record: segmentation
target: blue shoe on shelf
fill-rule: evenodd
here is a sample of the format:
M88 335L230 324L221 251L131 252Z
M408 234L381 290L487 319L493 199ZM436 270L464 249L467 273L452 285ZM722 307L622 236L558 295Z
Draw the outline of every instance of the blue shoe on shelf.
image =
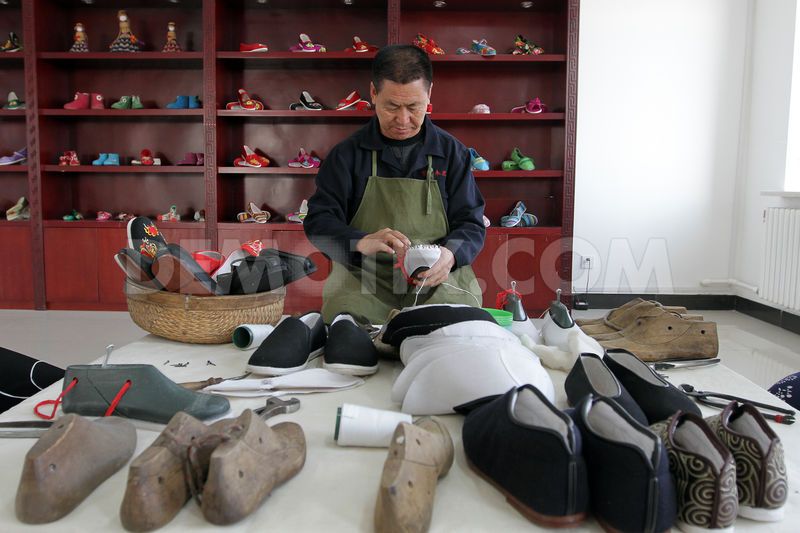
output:
M509 215L501 217L501 227L514 227L519 225L526 210L526 206L522 201L518 201L514 207Z
M177 96L175 101L168 104L166 106L167 109L189 109L189 96Z
M496 55L496 50L492 47L488 45L486 39L481 39L480 41L474 40L472 42L471 48L473 52L479 54L483 56L492 56Z
M102 165L107 166L118 166L120 165L119 154L115 153L109 153L108 155L107 153L107 158L103 161Z
M92 165L97 166L104 165L108 157L108 153L101 153L97 159L93 161L92 160Z
M471 157L471 169L479 171L488 171L490 168L490 163L481 156L478 153L474 148L469 148L469 152Z
M201 104L198 96L188 96L188 108L191 109L197 109L201 107Z

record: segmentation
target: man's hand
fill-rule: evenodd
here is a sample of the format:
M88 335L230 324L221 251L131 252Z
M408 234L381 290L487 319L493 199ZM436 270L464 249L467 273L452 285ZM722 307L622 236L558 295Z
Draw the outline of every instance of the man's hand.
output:
M374 233L365 236L356 243L356 250L364 255L373 255L379 252L396 253L400 258L404 255L406 248L411 246L411 242L405 235L398 231L389 228L385 228Z
M426 287L434 287L448 280L450 272L455 263L455 259L453 253L446 247L440 245L440 257L436 263L428 270L421 273L414 281L415 285L420 286L424 282Z

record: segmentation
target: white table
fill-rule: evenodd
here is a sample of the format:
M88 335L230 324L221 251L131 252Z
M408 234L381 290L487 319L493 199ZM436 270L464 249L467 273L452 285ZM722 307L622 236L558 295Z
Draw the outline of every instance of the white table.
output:
M336 408L345 402L385 409L400 409L390 401L391 384L401 369L400 363L382 361L380 371L359 388L336 393L298 396L303 404L298 412L269 419L270 424L288 420L295 421L303 427L307 442L307 459L304 467L295 478L278 487L254 514L229 529L237 531L320 531L333 532L372 531L374 504L387 449L339 447L333 440ZM455 445L455 462L448 475L438 483L431 532L503 531L531 531L537 528L511 507L500 493L478 477L467 467L461 443L462 418L459 414L442 417L452 434ZM70 514L58 521L42 526L27 526L18 522L14 514L14 501L24 456L34 443L33 439L0 439L0 485L3 489L0 498L0 531L123 531L118 514L126 483L129 468L124 467L100 486ZM148 336L113 352L111 363L151 363L176 382L203 380L213 376L230 377L241 374L251 352L240 351L231 345L209 346L182 344ZM789 495L784 522L774 524L759 523L739 518L735 525L737 531L800 531L800 423L796 427L770 423L784 444L789 478ZM709 369L672 371L668 375L674 384L689 383L700 389L726 392L777 405L780 401L744 377L722 366ZM196 504L191 500L171 523L159 531L214 530L219 528L206 522ZM0 416L1 421L34 419L32 407L40 400L57 396L63 386L59 382ZM151 429L139 429L135 458L157 437L160 428L154 424ZM264 399L238 399L231 399L231 417L245 409L263 405ZM563 372L550 371L556 390L557 406L566 407ZM600 531L598 525L590 518L579 531ZM176 368L170 364L188 362L188 367ZM719 411L700 407L706 415Z

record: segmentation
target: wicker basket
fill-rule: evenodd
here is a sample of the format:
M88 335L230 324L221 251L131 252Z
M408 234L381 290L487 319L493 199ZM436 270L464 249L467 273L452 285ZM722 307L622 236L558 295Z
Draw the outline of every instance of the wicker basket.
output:
M126 291L128 307L131 317L138 326L151 333L174 341L202 344L219 344L231 342L233 329L242 324L277 324L283 313L285 288L250 295L216 296L201 297L148 289L128 281L126 285Z

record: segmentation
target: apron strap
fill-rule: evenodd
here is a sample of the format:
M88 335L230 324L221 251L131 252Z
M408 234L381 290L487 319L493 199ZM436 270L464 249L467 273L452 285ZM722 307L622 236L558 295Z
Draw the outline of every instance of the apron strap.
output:
M431 189L432 183L435 178L434 175L434 171L432 167L432 156L428 155L427 157L428 165L426 181L427 181L427 188L426 211L426 215L432 215L432 196Z
M377 176L377 153L374 149L372 152L372 171L371 175L373 176Z

